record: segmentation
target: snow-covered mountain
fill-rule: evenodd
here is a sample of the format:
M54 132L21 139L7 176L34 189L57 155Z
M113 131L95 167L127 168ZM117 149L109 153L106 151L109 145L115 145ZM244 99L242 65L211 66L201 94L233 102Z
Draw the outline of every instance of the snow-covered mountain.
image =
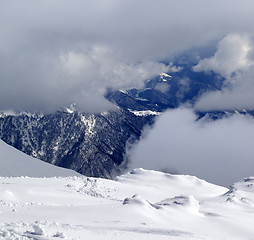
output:
M175 108L186 102L190 103L194 103L201 93L208 92L208 91L221 89L223 82L225 79L214 73L207 74L203 72L193 72L193 62L182 62L179 60L175 62L181 70L170 74L163 73L152 79L145 81L145 86L141 89L137 89L135 88L124 91L117 91L109 92L106 97L112 102L124 109L128 109L141 111L148 110L161 112L169 108Z
M0 177L0 239L27 239L42 240L57 239L110 239L163 239L207 239L211 240L218 239L242 240L253 239L254 235L253 223L254 201L254 177L247 178L235 184L229 189L208 183L195 177L184 175L174 175L141 169L136 169L113 180L86 177L48 178L33 178L25 177L8 178Z
M138 116L128 111L122 110L118 110L110 112L97 114L82 113L75 111L59 111L53 114L41 115L43 114L32 114L24 113L16 115L2 115L0 118L0 138L4 141L25 153L34 157L61 167L72 169L87 176L104 177L109 178L113 175L120 172L122 162L124 157L125 149L127 142L132 142L136 140L140 137L142 128L147 124L151 124L153 120L153 115L142 116Z
M154 117L167 108L177 107L181 102L193 99L197 95L200 90L208 89L219 84L211 77L203 82L200 73L191 72L191 67L186 65L181 72L175 72L172 76L166 73L162 73L157 77L151 80L146 81L144 89L130 89L126 91L118 91L108 92L106 98L118 106L118 110L106 113L96 114L83 113L67 109L67 111L59 111L55 113L43 115L34 113L25 113L16 115L6 114L0 114L0 139L31 156L53 164L59 166L71 169L87 176L102 177L108 178L121 173L125 156L126 146L140 138L141 132L145 125L153 123ZM193 78L188 85L179 80L183 78L186 79L186 74Z
M50 164L34 158L29 156L26 154L20 151L0 140L0 177L19 177L23 176L32 177L55 177L79 176L79 174L72 170L62 168L54 166Z
M24 113L16 115L6 114L0 114L0 139L31 156L53 164L59 166L71 169L87 176L110 178L122 172L128 160L125 154L126 149L129 143L132 143L139 139L142 129L148 124L152 124L156 116L168 108L175 108L184 103L194 103L200 94L211 90L220 89L223 84L224 78L214 73L197 72L193 71L193 62L180 60L179 59L175 62L180 70L172 73L163 73L153 79L147 80L143 89L131 89L123 91L109 91L105 97L117 106L117 110L105 113L93 114L79 112L69 109L50 114L43 115L35 113ZM198 113L200 117L206 116L206 118L216 119L226 114L234 114L234 111L230 112L202 112ZM254 115L252 110L247 112Z

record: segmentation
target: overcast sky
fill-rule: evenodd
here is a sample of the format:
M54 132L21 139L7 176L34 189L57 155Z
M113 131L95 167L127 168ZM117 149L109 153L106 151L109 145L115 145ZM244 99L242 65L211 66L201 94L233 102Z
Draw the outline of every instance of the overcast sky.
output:
M225 0L177 0L160 0L156 1L142 0L137 1L129 0L95 0L91 1L77 0L73 1L63 0L21 0L0 1L0 79L1 83L0 94L0 109L53 111L61 107L66 106L75 101L82 111L101 111L113 107L102 97L107 88L120 89L132 87L141 87L144 80L167 70L166 66L159 64L160 60L196 46L204 46L215 40L220 41L230 34L237 34L252 44L254 15L254 2L250 0L235 1ZM201 62L196 70L208 70L205 62ZM203 108L209 103L199 104ZM219 71L218 67L212 67Z

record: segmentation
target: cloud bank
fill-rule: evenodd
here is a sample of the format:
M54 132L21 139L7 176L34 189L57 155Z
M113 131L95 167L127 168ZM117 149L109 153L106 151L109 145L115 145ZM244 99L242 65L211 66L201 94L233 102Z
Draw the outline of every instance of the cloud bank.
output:
M236 115L216 121L196 121L196 116L191 109L178 108L180 109L171 110L164 113L158 118L153 128L145 130L140 141L132 147L128 154L131 161L130 168L142 167L147 169L166 170L177 173L194 175L211 182L227 186L245 177L253 175L254 163L253 164L254 154L254 118L250 116Z
M151 1L143 0L138 1L128 0L111 0L105 1L101 0L87 1L78 0L74 2L63 0L11 1L1 1L0 6L0 85L0 109L31 110L43 110L50 111L69 104L75 101L80 108L85 111L99 111L112 107L102 96L108 88L116 89L142 86L143 81L165 70L165 66L158 63L161 59L196 46L205 45L214 40L219 39L229 33L234 32L253 34L253 27L250 23L254 22L254 4L252 0L245 0L233 3L228 0L215 1L191 0L174 1L168 0Z

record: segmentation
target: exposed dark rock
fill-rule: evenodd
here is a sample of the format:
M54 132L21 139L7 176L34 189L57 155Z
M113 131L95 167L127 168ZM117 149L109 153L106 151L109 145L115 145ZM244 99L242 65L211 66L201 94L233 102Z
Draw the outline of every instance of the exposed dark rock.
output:
M153 116L139 117L125 110L120 110L111 112L98 114L91 114L75 112L71 113L60 111L54 114L43 115L37 114L20 114L16 116L2 116L0 119L0 138L7 143L24 152L32 156L59 166L72 169L82 174L90 176L110 178L115 173L119 173L124 156L127 141L135 141L140 137L141 131L145 124L151 124L153 120Z

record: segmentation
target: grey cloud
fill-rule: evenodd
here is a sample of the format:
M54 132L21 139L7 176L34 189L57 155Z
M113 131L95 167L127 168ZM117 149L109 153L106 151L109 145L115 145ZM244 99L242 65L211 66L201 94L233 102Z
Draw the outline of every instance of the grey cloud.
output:
M143 81L164 71L167 71L168 67L162 64L150 61L145 61L135 64L118 61L109 48L102 45L93 45L90 49L78 51L61 52L57 54L51 53L41 56L30 56L25 53L20 56L13 58L6 58L2 63L2 68L12 68L7 71L3 71L0 75L3 80L2 86L0 90L0 109L9 108L16 110L31 110L52 111L60 107L67 106L75 101L81 110L96 112L112 109L112 105L107 100L103 98L107 88L116 89L130 87L143 87Z
M178 109L167 111L158 118L153 128L144 130L143 138L128 151L128 156L131 161L130 168L140 167L157 170L166 169L177 172L181 174L188 174L197 176L213 183L220 184L227 186L238 180L253 174L254 165L253 161L254 155L254 119L250 116L241 116L239 115L215 121L196 121L196 116L191 109Z
M221 38L229 32L242 32L253 33L253 28L250 23L254 20L253 8L254 4L252 0L246 0L232 4L230 0L215 1L191 0L172 1L164 0L154 1L110 0L106 1L98 0L91 1L43 0L34 1L30 0L18 1L0 1L0 65L1 69L0 74L1 87L0 92L0 109L34 109L51 110L70 104L74 99L79 99L78 105L82 106L82 110L91 109L85 102L98 106L100 105L110 107L102 97L107 87L118 88L126 88L134 86L141 86L144 79L160 73L165 67L157 63L159 60L194 46L204 45L213 40ZM97 60L93 55L97 46L103 46L101 52L97 53ZM89 96L93 96L93 103L87 101L81 96Z

